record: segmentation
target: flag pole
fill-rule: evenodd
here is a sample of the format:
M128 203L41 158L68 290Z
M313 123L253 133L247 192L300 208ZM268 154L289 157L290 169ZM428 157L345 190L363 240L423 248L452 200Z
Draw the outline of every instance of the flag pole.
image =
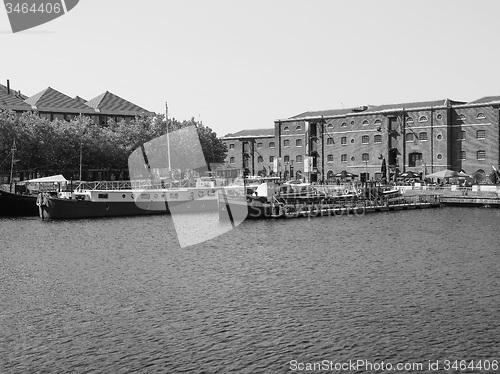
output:
M13 176L14 160L16 148L16 145L15 138L13 144L11 151L12 151L11 165L10 176L10 192L12 192L12 184Z
M168 104L169 103L165 102L166 112L166 122L167 130L166 128L167 134L167 147L168 165L168 170L170 178L171 178L171 157L170 150L169 131L169 127L168 108Z

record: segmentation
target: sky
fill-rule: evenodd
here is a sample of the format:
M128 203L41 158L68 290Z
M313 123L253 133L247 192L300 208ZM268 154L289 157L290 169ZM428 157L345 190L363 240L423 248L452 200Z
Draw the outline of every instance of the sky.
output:
M291 117L307 111L444 99L471 101L484 96L500 95L500 0L469 1L336 0L135 0L80 0L79 4L65 15L35 28L14 34L11 30L6 11L0 8L0 83L5 84L8 78L12 87L31 97L49 86L72 97L78 95L89 100L108 90L148 110L163 114L168 101L169 117L184 120L195 118L221 136L245 129L271 128L275 120Z

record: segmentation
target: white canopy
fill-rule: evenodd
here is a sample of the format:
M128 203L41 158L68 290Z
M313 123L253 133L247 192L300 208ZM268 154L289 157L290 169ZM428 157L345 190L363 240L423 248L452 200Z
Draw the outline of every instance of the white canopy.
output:
M63 175L60 174L58 175L51 176L39 178L23 181L21 182L30 183L62 183L67 182L67 178L66 180Z

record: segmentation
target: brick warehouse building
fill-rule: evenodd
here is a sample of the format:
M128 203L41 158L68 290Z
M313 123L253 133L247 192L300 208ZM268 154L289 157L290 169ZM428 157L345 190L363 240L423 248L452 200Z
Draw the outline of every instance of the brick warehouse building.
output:
M403 173L409 171L428 174L445 169L462 170L469 174L479 176L483 179L500 163L500 139L499 120L500 96L487 97L468 103L446 99L434 101L358 107L358 108L306 112L290 118L274 121L275 160L274 171L281 175L292 172L295 179L304 176L312 182L327 180L344 170L359 175L361 180L381 179L381 164L385 158L390 173ZM251 143L251 139L246 137L245 142Z
M222 139L227 147L226 165L232 168L239 169L241 172L245 170L251 175L263 174L268 175L272 172L275 155L275 135L273 129L258 129L254 130L245 130L235 133L226 135Z

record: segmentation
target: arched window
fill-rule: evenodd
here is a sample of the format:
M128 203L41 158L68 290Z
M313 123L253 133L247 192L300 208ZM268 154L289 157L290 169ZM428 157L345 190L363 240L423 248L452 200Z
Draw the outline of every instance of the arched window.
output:
M382 123L380 119L376 119L378 120L375 120L374 125L378 126L382 125Z
M327 129L328 131L333 130L334 126L332 123L330 123L327 125Z
M263 146L264 145L260 142L258 143L257 144L257 149L261 149Z
M301 125L297 125L295 129L297 131L295 132L300 132L302 129Z
M419 122L427 122L428 120L429 119L425 116L423 115L419 117Z
M229 148L231 150L233 150L235 147L236 146L232 143L230 143Z
M269 162L272 163L274 162L274 156L269 156Z
M333 154L329 154L328 156L327 154L327 162L332 162L334 161L334 157Z
M457 119L460 121L465 121L466 118L464 114L459 114L461 115L458 115Z
M296 162L298 163L302 163L303 161L303 157L301 155L297 155L296 158Z
M269 148L275 148L275 143L274 142L270 142L269 144Z
M262 156L258 156L258 163L263 163L263 157Z
M330 137L328 138L327 139L327 145L333 145L334 143L334 139Z
M342 137L341 140L341 145L346 145L347 143L347 137Z
M341 157L341 162L347 162L347 154L342 154Z
M476 117L476 119L484 119L487 117L483 114L485 113L478 113Z
M331 170L330 169L327 173L327 178L328 180L332 180L334 177L334 172Z
M363 135L362 138L362 144L369 144L369 136L367 135Z
M283 129L283 131L289 131L289 127L287 126L286 125Z
M230 164L234 164L235 162L235 157L230 157Z
M296 139L296 145L297 147L301 147L302 145L302 139Z
M341 127L346 127L347 125L347 123L346 122L342 122Z
M362 161L365 162L369 161L370 159L369 154L367 153L363 153L362 156Z
M284 141L284 147L289 147L290 143L291 142L287 139L285 140Z
M374 135L374 143L381 143L382 141L382 136L378 134L376 135Z
M412 117L407 117L406 119L406 123L413 123L414 121Z
M362 125L369 125L369 121L367 120L363 120Z
M302 178L302 172L299 170L297 170L295 174L296 181L297 180L303 179Z
M289 162L289 156L287 155L288 156L284 156L283 161L285 162Z

